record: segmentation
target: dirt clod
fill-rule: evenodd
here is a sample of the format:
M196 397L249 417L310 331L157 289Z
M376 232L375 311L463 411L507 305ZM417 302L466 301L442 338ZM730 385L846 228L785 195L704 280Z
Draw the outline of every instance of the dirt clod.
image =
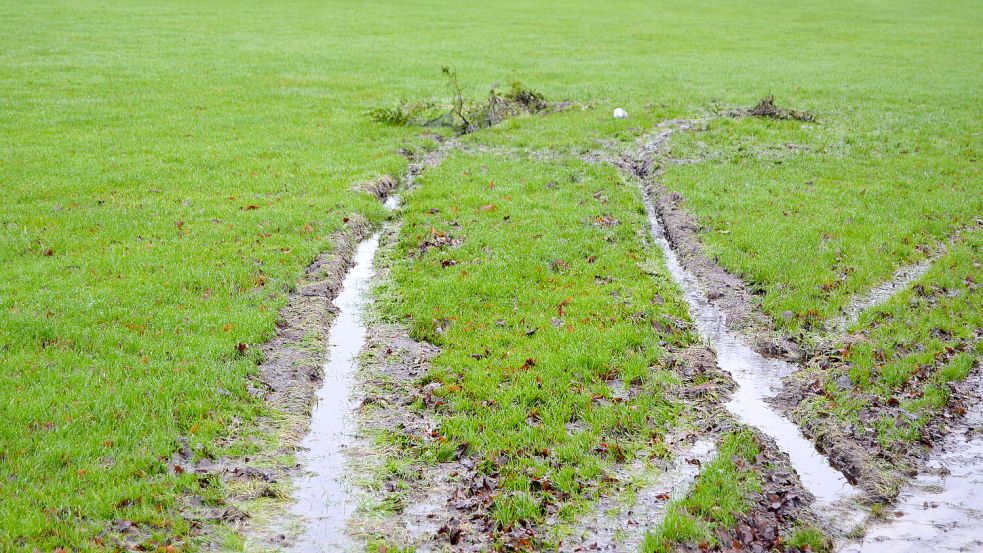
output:
M751 116L756 117L762 117L779 120L793 120L809 122L815 121L815 116L806 111L784 108L776 105L775 100L773 95L768 95L760 100L755 106L749 108L745 108L729 111L728 115L735 117Z
M387 174L364 184L363 187L366 191L380 199L385 199L398 187L398 180L392 176Z

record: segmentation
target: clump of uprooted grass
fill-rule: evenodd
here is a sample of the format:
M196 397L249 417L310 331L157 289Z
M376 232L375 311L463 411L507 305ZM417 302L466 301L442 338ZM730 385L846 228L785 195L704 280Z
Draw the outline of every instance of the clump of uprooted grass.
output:
M811 122L816 120L813 114L806 111L784 108L777 105L773 95L769 94L752 107L733 110L727 113L733 117L742 117L746 116L761 117L779 120L793 120Z
M460 134L467 134L483 128L491 127L509 118L524 114L534 114L562 109L569 106L568 102L550 103L542 93L514 81L508 90L501 91L494 85L485 99L471 99L464 96L456 71L445 66L442 70L452 94L450 103L442 103L401 100L396 106L371 109L367 115L376 122L397 126L443 127L453 129Z

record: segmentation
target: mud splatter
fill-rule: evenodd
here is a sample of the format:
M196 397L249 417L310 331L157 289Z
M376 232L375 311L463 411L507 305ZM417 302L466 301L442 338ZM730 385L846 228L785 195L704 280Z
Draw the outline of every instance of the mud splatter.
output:
M399 185L399 181L391 175L383 175L376 179L365 183L362 187L363 189L381 200L387 200Z
M309 418L323 375L324 350L320 346L327 338L327 331L337 312L332 302L341 290L344 278L351 266L357 245L367 233L369 226L362 217L350 217L347 227L332 237L332 249L318 257L307 269L278 315L276 335L260 347L264 357L257 374L246 382L251 395L263 398L279 416L259 419L248 432L233 421L233 432L223 445L254 435L275 435L280 437L277 447L246 457L213 459L180 446L171 460L172 469L199 474L204 478L219 476L225 484L229 495L217 505L205 505L201 498L193 495L186 498L185 516L200 526L202 536L208 537L205 550L219 550L222 546L213 529L218 525L230 527L242 536L247 546L262 549L282 546L288 539L288 529L298 521L288 511L283 485L300 475L295 467L283 465L282 459L291 455L299 447L308 428Z

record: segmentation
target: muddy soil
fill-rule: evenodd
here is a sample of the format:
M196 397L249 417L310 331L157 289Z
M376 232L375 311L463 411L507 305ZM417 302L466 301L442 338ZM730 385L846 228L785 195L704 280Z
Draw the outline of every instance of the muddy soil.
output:
M678 208L679 196L667 193L656 181L657 169L653 171L653 163L675 129L687 130L688 123L676 123L643 142L638 153L632 158L624 158L629 172L641 180L648 209L652 235L665 254L670 273L681 287L701 336L717 350L717 362L738 384L737 390L726 406L739 419L773 437L789 455L808 489L829 504L851 495L853 491L840 474L831 468L793 424L769 406L765 400L775 395L781 386L781 379L795 371L794 367L777 359L766 359L744 343L742 338L752 332L770 344L775 344L768 322L752 302L749 294L740 279L726 272L702 253L695 219Z
M278 447L252 456L215 459L189 448L186 440L179 443L168 464L171 471L198 474L204 487L217 477L223 481L228 494L222 502L207 504L197 495L185 496L182 515L198 529L197 533L206 550L219 550L222 546L214 528L226 525L244 536L248 547L263 549L278 547L286 542L285 530L295 521L286 510L284 483L302 475L296 466L286 466L282 460L293 455L301 446L324 374L323 368L324 350L318 345L326 343L328 329L338 313L334 301L351 266L356 247L368 232L369 224L362 217L351 217L345 229L332 236L332 250L319 256L307 269L278 315L274 338L262 345L263 359L256 374L246 382L250 393L267 401L281 416L257 420L249 430L234 425L231 437L221 445L230 444L247 436L279 436ZM283 523L269 526L264 519L272 513ZM238 352L245 354L251 346L240 343Z
M832 463L866 492L866 502L888 503L894 500L903 484L917 473L934 445L942 442L948 434L948 426L959 419L968 406L978 400L974 385L983 379L978 362L964 381L950 384L950 397L946 406L927 426L919 443L883 448L876 440L870 427L875 419L891 417L903 424L907 416L900 406L901 400L919 395L927 379L953 356L965 351L973 351L983 334L982 329L974 338L955 345L931 365L925 365L923 376L913 375L908 389L898 391L887 401L874 397L868 401L869 406L859 413L860 425L853 425L831 417L815 416L799 406L806 400L827 395L825 383L830 380L829 371L842 371L846 365L837 349L823 349L811 360L806 368L787 379L784 388L774 402L800 423L803 430L830 458ZM837 379L838 385L852 387L848 377ZM855 336L845 338L845 343L862 338Z
M740 333L753 349L765 355L784 358L790 361L802 361L806 355L793 340L774 331L776 324L760 309L760 302L749 290L741 278L726 271L704 252L700 238L701 227L694 215L681 208L682 196L665 189L656 178L663 169L659 160L673 133L695 130L703 126L703 122L678 120L664 123L638 143L635 150L611 160L619 168L645 183L645 191L665 232L666 238L685 269L698 277L701 286L705 291L705 298L726 315L727 329Z
M485 551L490 543L492 531L486 514L497 483L493 477L477 472L475 461L462 454L458 459L436 464L413 460L398 472L384 470L387 458L405 454L407 448L423 447L439 439L433 386L424 381L432 360L440 351L435 345L411 339L405 327L375 318L369 324L360 377L362 401L358 415L362 437L350 452L355 472L376 475L372 490L363 495L363 502L378 512L357 513L351 528L363 541L381 537L384 542L402 547L414 547L416 551ZM398 242L399 224L394 220L383 229L377 267L377 285L388 280L388 262ZM380 446L372 437L381 435L396 436L405 445ZM429 165L439 163L439 157L430 158ZM418 175L422 168L410 173Z
M683 497L689 492L704 465L716 456L715 443L722 434L746 428L726 410L721 402L739 390L739 384L721 369L714 351L704 346L695 346L673 354L668 364L682 377L683 384L674 393L682 400L689 402L697 418L692 423L696 431L668 435L665 442L675 451L671 460L638 461L616 467L611 475L615 482L613 489L600 497L590 513L582 517L573 534L563 539L560 551L583 552L595 551L638 552L647 532L660 525L670 501ZM782 538L790 533L797 523L816 523L817 519L807 507L816 499L803 485L792 466L792 461L772 439L751 427L761 452L752 463L737 461L740 468L754 472L760 477L762 489L748 498L752 508L739 518L733 528L720 528L717 532L719 546L707 547L703 544L678 544L679 551L771 551L773 546L781 549ZM630 503L625 501L626 486L638 476L648 473L652 479L634 492L635 500Z
M322 384L317 393L317 400L298 460L305 473L294 481L292 513L304 522L304 529L290 547L291 551L313 553L354 549L355 544L348 535L346 526L357 505L357 499L346 476L347 449L353 446L355 429L354 412L357 399L354 389L357 357L365 341L366 329L362 316L368 285L373 276L372 264L380 237L375 234L360 242L353 259L353 265L344 279L340 292L334 302L339 312L329 331L327 361L324 366Z
M734 428L734 423L722 409L719 398L731 394L736 387L733 381L718 369L714 352L705 346L694 346L672 354L667 363L682 379L681 385L672 392L679 401L688 403L699 418L691 422L696 431L672 433L665 436L664 443L672 452L671 458L640 458L630 463L616 464L605 477L612 487L601 495L588 513L580 518L571 533L561 538L561 551L615 551L619 552L638 551L647 531L657 526L663 519L669 502L683 497L688 493L702 466L715 456L717 438L723 432ZM625 499L630 490L635 499L629 502Z
M694 217L677 208L681 198L675 194L668 193L650 178L661 170L654 158L674 130L688 130L697 125L686 122L670 122L640 145L635 153L619 160L618 165L638 178L649 183L648 192L653 198L655 217L662 225L671 248L679 254L682 267L695 275L695 280L710 292L705 298L694 298L723 312L726 323L717 325L750 337L752 349L796 361L803 360L802 351L791 340L776 335L771 324L738 278L725 272L703 254L699 242L699 227ZM828 463L866 491L865 501L889 500L896 494L898 487L924 461L919 446L885 456L874 444L857 442L848 430L822 421L797 418L802 423L805 434L815 441L819 452L828 456ZM767 401L780 411L788 413L799 399L810 394L822 393L814 374L796 371L790 366L766 379L780 395ZM945 251L944 244L927 251L929 258L925 263L902 269L891 281L852 303L843 319L848 322L865 309L888 299L926 271L932 260ZM949 434L944 427L947 419L957 418L967 399L975 396L962 391L965 385L954 386L952 402L945 414L932 423L926 442L937 442ZM952 511L963 512L962 525L975 524L976 512L961 505L940 512L944 515L913 517L925 521L935 520L936 533L926 543L946 544L944 525L960 526L945 520L954 518ZM846 511L837 511L831 519L828 511L824 518L840 536L862 518L860 511L833 500ZM966 478L955 480L959 486L968 487L975 481L974 468L959 465ZM768 432L777 438L782 449L792 455L794 465L801 471L799 464L795 462L797 446L783 443L783 436ZM813 490L830 489L827 485L802 473L808 489ZM956 540L978 539L977 528L954 533ZM878 539L887 539L885 535L913 535L910 530L885 530ZM933 484L937 494L959 496L949 487L941 488ZM950 463L959 463L974 455L971 450L960 459L953 456L948 457ZM905 497L919 498L925 496L910 488ZM932 501L926 499L921 502L927 511L932 510ZM979 382L978 370L967 381ZM843 517L848 517L849 524L842 524ZM735 379L740 383L743 379L735 373ZM964 344L964 348L973 348L974 344ZM821 503L830 501L820 495ZM788 378L783 388L781 378ZM787 425L799 432L790 421ZM746 419L747 423L754 425L754 420Z
M716 536L719 543L715 550L728 553L784 551L788 553L796 553L800 550L784 546L784 539L799 524L810 524L817 525L821 523L808 506L815 500L808 491L803 490L802 485L793 468L789 456L780 450L777 443L759 434L756 439L762 451L747 468L760 476L762 488L760 493L751 498L751 507L746 513L739 515L736 523L729 529L723 528L717 529ZM696 547L691 547L688 551L702 551L698 543Z
M365 509L355 513L349 528L361 540L413 548L417 551L486 551L494 533L488 511L497 483L494 475L479 473L476 462L460 452L459 458L436 464L410 460L398 471L385 470L387 459L398 457L415 448L424 447L439 439L434 386L425 381L431 361L440 351L435 345L411 339L406 328L373 315L369 321L359 377L361 402L358 411L360 437L349 451L352 472L370 476L368 489L363 491L361 499ZM417 177L428 168L435 166L460 145L455 140L440 141L436 149L422 154L404 153L411 162L404 180L403 189L413 188ZM375 286L385 286L388 281L390 261L399 238L399 221L395 218L384 226L376 268ZM436 237L430 247L452 246L453 236ZM400 197L390 192L386 201L390 209L398 209ZM376 439L381 436L394 437L401 444L381 445Z
M931 453L928 461L913 480L902 489L896 503L889 509L885 519L872 521L862 542L846 544L838 550L842 553L871 553L888 550L899 553L933 551L983 551L983 502L980 495L983 490L983 389L983 375L978 368L970 377L975 385L967 383L963 395L975 399L966 403L966 416L951 428L946 428L946 436Z
M670 501L682 498L688 493L702 466L712 460L716 450L713 440L686 434L678 443L675 436L668 437L667 444L673 451L673 460L649 462L640 458L630 465L618 466L611 476L618 481L628 483L635 477L646 474L651 475L651 480L634 493L635 497L631 504L626 503L620 494L607 494L592 506L593 511L577 530L582 534L575 539L566 540L564 550L575 551L638 551L646 532L659 524L664 516Z
M261 347L263 360L256 375L246 382L251 394L266 401L277 416L260 420L248 432L238 427L224 443L230 444L249 436L279 436L278 447L248 457L217 459L206 458L179 445L171 460L172 470L198 473L204 478L220 476L229 494L219 505L205 505L197 495L186 498L183 516L192 521L206 541L205 549L218 550L222 547L214 528L226 525L242 536L249 550L283 549L300 540L299 550L312 550L302 544L309 527L304 523L317 509L327 504L322 493L328 488L349 514L356 508L350 496L359 491L340 479L323 476L328 472L334 473L349 460L347 451L340 455L341 449L357 451L362 443L351 435L351 417L326 415L323 420L343 423L344 432L321 425L324 432L307 433L318 419L311 419L321 391L321 405L330 408L345 405L352 411L352 401L363 401L350 386L341 386L331 360L325 365L326 348L329 343L351 345L350 335L328 340L340 311L335 302L356 259L357 248L370 232L370 224L357 214L347 220L346 228L332 236L333 247L310 264L278 315L275 336ZM401 152L411 160L403 184L408 187L423 170L439 163L454 144L432 134L436 147L424 153ZM396 180L389 175L362 186L394 209L399 203ZM351 524L325 512L315 516L339 538L337 543L350 545L345 530ZM290 489L301 483L311 496L297 504L289 502ZM326 455L323 447L308 442L316 433L340 446ZM302 463L287 466L284 461L306 448L311 450L299 456ZM351 352L338 350L336 361L351 362ZM320 463L325 470L318 472L309 470ZM358 304L360 292L348 298ZM330 382L326 385L326 370L332 371ZM320 486L320 492L313 492L309 484ZM240 353L245 353L250 347L242 343ZM351 306L348 315L359 310Z
M816 497L812 507L821 515L823 526L835 535L845 535L863 520L863 515L854 504L858 492L832 464L771 401L782 388L782 380L795 372L797 368L777 357L767 358L762 353L798 360L803 357L802 351L790 340L775 333L771 321L763 314L752 296L739 278L725 271L704 254L699 239L699 227L694 217L679 208L680 197L665 190L657 181L661 168L658 161L673 131L690 129L697 125L690 122L669 122L640 142L635 152L623 156L615 162L622 170L642 183L654 239L664 252L670 272L681 286L701 336L716 349L718 365L736 381L737 389L725 406L741 422L756 428L773 440L790 461L805 488ZM742 532L740 538L751 538L755 533ZM757 525L765 519L750 519Z
M768 95L762 99L752 107L735 109L725 112L725 115L732 117L762 117L779 120L794 120L808 122L815 121L815 115L806 111L786 108L777 105L773 95Z
M878 456L879 447L869 441L860 442L854 438L854 433L846 424L827 417L813 418L797 411L797 406L807 398L822 394L824 389L824 378L820 373L807 369L787 377L782 391L771 402L790 415L799 423L803 433L815 442L817 449L827 455L831 464L843 473L850 482L865 492L864 501L868 503L890 501L896 493L899 486L911 472L910 463L891 462Z

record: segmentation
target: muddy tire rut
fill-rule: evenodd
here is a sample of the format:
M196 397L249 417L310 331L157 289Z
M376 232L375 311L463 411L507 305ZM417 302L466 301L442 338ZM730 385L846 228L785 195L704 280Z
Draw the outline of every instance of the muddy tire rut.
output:
M613 485L559 542L561 551L625 551L637 549L648 529L660 523L668 499L682 497L698 476L698 467L713 457L715 437L734 429L751 428L763 452L750 468L763 476L763 490L734 528L718 530L720 544L765 551L779 544L798 521L816 523L838 537L848 533L861 518L852 501L889 498L904 476L888 481L878 461L831 428L802 427L809 440L785 417L806 385L791 363L802 363L807 355L795 341L779 333L741 278L724 270L703 252L698 220L680 207L682 198L659 184L665 147L673 133L699 129L704 122L676 120L658 126L628 153L593 152L587 161L611 163L642 187L656 235L661 232L672 275L683 288L702 334L718 351L696 348L676 353L682 375L695 370L714 377L712 395L691 394L707 387L683 385L683 400L710 416L696 424L700 432L680 434L671 445L676 458L649 466L625 464L613 467L612 480L623 483L649 468L655 477L638 491L635 507L621 502L621 484ZM540 531L519 526L502 536L488 513L497 488L496 475L483 473L464 450L455 458L441 463L401 459L395 471L386 463L406 453L400 446L385 446L385 436L424 445L438 438L435 410L410 408L414 403L433 407L424 377L439 348L412 340L406 328L369 316L354 395L358 432L346 446L347 472L362 476L362 487L354 490L362 506L346 523L346 530L360 542L416 547L416 551L486 551L494 544L522 543L535 548ZM295 451L302 442L317 391L323 380L320 353L302 345L313 335L321 342L333 317L333 304L358 243L371 231L365 221L353 220L345 231L334 237L335 249L314 262L280 314L276 337L263 347L265 358L253 390L286 416L286 422L263 422L267 429L284 435L282 449L259 457L226 463L226 467L267 465L274 479L298 480L303 472L296 467L278 466L275 457ZM404 179L383 178L364 187L392 209L398 209L400 189L411 188L420 173L439 164L452 150L462 149L455 140L436 140L437 148L422 155L406 154L411 161ZM292 543L284 528L303 518L287 516L282 500L274 502L274 525L250 522L247 512L234 523L253 541L274 547ZM373 287L387 285L390 260L399 238L400 223L397 210L379 233L379 250L374 260ZM920 266L894 280L890 294L925 270ZM874 300L857 300L844 317L868 307ZM742 372L739 365L749 362L765 375ZM867 496L858 497L846 481L859 485ZM557 153L529 154L533 158L555 159ZM754 404L752 411L742 410L741 401ZM786 421L777 427L767 416ZM461 151L489 152L475 146ZM547 524L557 522L547 513Z
M905 459L889 463L854 441L842 428L819 421L804 420L795 414L794 407L804 397L816 393L814 375L800 369L806 358L804 351L795 341L774 331L775 325L762 311L739 277L728 273L703 253L699 238L700 227L694 216L680 209L681 196L667 191L656 180L662 169L659 161L661 150L674 132L698 129L704 124L698 121L669 121L639 141L633 153L607 159L628 174L641 181L655 216L665 233L665 238L685 269L693 273L703 289L707 290L706 299L726 315L726 327L740 334L742 339L761 355L781 357L798 365L776 379L774 392L767 400L773 408L801 425L801 432L815 443L816 452L826 457L828 463L865 492L852 498L867 503L894 500L901 486L926 462L926 456L915 451ZM852 301L841 318L831 321L830 330L841 332L858 317L860 312L884 302L907 287L926 272L965 228L960 228L946 241L926 250L927 259L915 265L902 267L886 282ZM949 421L959 420L959 413L968 411L964 405L978 401L979 387L972 384L980 380L980 360L976 361L976 367L963 383L952 387L952 400L944 413L934 419L927 430L934 440L948 444L954 440L948 426ZM856 531L864 521L865 512L850 506L850 499L838 502L836 511L823 513L824 525L835 536L843 537ZM899 531L880 530L879 540L888 540ZM931 456L934 463L944 463L945 453ZM947 540L936 537L935 543L943 546ZM916 492L904 492L909 497L921 497ZM965 422L961 427L968 437L974 428L965 432ZM975 342L965 348L970 352L975 346Z

